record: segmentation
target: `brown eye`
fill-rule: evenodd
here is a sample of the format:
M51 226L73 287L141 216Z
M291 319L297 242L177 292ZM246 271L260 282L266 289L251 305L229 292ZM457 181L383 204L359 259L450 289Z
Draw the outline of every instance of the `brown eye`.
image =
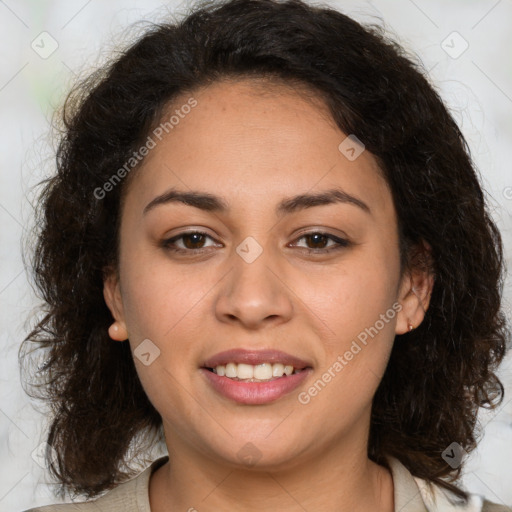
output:
M342 239L326 233L318 232L313 232L301 236L298 240L304 239L306 242L306 247L297 245L303 248L310 253L326 253L347 247L351 244L348 240ZM330 242L334 242L332 245L326 245Z
M304 238L314 246L309 248L320 249L325 248L325 245L328 243L329 239L326 235L318 233L314 233L314 234L305 235Z
M181 237L183 240L184 244L187 249L195 249L202 248L202 243L204 243L204 241L205 235L200 233L189 233L191 234L186 234ZM201 247L196 246L199 244Z
M162 241L161 246L167 250L178 252L189 252L200 251L212 246L205 246L206 239L214 240L207 233L196 231L189 231L191 232L182 233L174 237Z

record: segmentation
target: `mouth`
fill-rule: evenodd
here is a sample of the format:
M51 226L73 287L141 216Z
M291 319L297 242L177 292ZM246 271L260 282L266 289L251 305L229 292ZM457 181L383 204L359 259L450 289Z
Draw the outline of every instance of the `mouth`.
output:
M199 369L213 389L223 396L239 403L256 405L272 402L289 393L300 385L313 370L313 366L308 362L280 351L273 350L251 351L236 349L220 353L207 360Z
M205 369L222 377L226 377L232 380L246 382L269 382L287 376L299 373L311 367L296 368L292 365L285 365L282 363L273 363L267 362L256 365L242 363L230 362L224 365L218 365L213 368L209 367L205 367Z
M280 351L271 349L254 351L256 350L233 349L219 353L205 361L202 367L203 368L220 376L239 381L260 382L269 381L299 373L307 369L311 369L312 365L308 362L290 354Z

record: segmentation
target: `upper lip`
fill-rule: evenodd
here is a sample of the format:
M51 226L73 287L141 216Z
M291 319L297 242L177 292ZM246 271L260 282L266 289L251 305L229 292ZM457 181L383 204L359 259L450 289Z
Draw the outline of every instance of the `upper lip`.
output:
M261 350L231 349L216 354L204 362L203 367L208 368L214 368L220 365L225 365L228 363L243 363L252 365L256 365L264 363L281 363L284 365L290 365L297 369L303 369L312 366L307 362L297 357L278 350L269 349Z

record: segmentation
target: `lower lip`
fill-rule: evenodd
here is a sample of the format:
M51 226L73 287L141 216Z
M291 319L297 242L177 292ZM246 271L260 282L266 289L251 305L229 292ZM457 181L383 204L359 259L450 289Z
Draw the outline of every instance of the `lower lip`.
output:
M312 370L311 368L305 369L298 373L293 374L289 376L284 376L268 382L250 382L236 381L226 377L218 375L205 368L200 368L201 372L216 391L220 394L230 399L242 404L257 405L269 403L275 401L294 390L304 381Z

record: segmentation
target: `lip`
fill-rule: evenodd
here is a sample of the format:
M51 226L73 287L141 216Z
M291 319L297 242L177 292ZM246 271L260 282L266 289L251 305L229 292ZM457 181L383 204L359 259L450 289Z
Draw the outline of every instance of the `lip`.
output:
M252 405L261 405L273 402L288 394L300 386L313 370L311 368L307 368L298 373L287 376L280 377L268 382L253 382L235 381L224 376L220 376L213 372L205 368L200 368L200 372L216 392L231 400L241 404Z
M204 362L201 368L214 368L220 365L225 365L230 362L237 363L243 363L252 365L256 365L266 363L281 363L284 365L290 365L299 370L313 367L310 363L299 358L278 350L271 349L259 350L233 349L218 353L213 356Z

